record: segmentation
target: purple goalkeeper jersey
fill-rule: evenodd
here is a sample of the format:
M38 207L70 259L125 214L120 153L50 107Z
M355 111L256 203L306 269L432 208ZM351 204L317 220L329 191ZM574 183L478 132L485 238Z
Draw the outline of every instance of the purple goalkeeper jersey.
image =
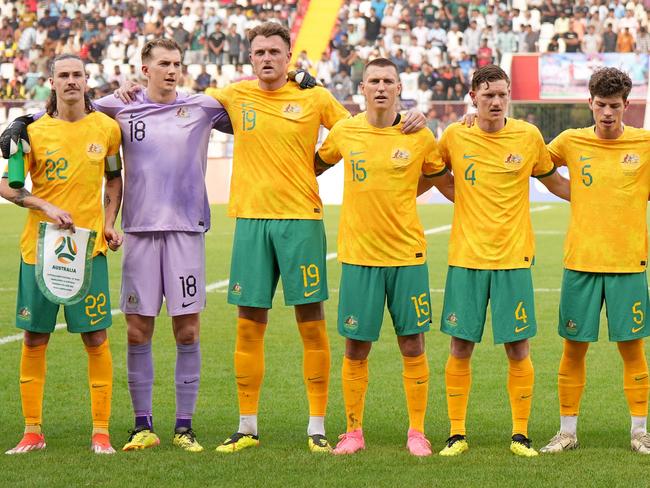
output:
M212 128L232 134L232 127L227 113L221 104L209 96L178 94L176 100L170 104L154 103L147 98L146 91L137 94L135 103L125 104L111 94L93 102L96 109L115 119L121 128L125 175L122 218L122 227L125 232L169 231L204 232L210 228L210 212L205 183L208 143Z

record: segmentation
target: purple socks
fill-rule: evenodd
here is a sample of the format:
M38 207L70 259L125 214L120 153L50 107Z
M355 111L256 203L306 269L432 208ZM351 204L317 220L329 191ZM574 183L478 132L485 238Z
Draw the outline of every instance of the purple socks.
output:
M192 344L177 344L177 355L175 375L176 393L176 429L187 429L191 428L191 422L195 409L198 393L200 380L201 360L200 346L199 341Z
M151 343L140 345L128 344L127 355L128 386L132 401L135 417L135 423L136 427L145 426L152 430L152 395L154 375Z
M127 357L128 384L135 416L135 427L145 426L152 430L152 396L154 375L151 343L141 345L128 344ZM177 354L175 375L176 393L176 429L187 429L191 428L192 417L194 413L200 382L201 357L199 340L193 344L177 344Z

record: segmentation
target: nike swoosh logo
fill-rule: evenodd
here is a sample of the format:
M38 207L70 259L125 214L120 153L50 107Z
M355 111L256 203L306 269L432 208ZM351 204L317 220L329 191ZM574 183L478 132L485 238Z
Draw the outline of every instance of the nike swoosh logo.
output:
M320 288L317 289L310 292L304 292L304 297L306 298L310 297L316 293L320 291Z
M528 399L532 397L532 393L531 395L523 396L521 396L521 399Z
M91 326L95 325L104 319L104 317L102 317L98 319L91 319L90 324Z
M195 301L191 301L193 302L190 302L186 304L187 303L182 303L182 308L186 308L195 303L197 302Z
M184 380L184 384L191 384L196 382L199 381L199 378L195 378L195 379L187 381L188 380Z
M105 384L94 384L94 383L90 386L93 388L100 388L108 386Z
M61 148L56 149L51 151L46 151L46 156L49 156L61 150Z
M519 333L526 329L530 327L530 325L526 325L526 326L519 328L521 327L515 327L515 333Z
M416 384L423 384L427 383L428 380L416 380Z
M314 381L322 378L322 376L317 376L315 377L308 377L307 380L310 381Z
M636 376L634 378L635 381L640 381L647 378L648 376L648 374L644 374Z
M632 328L632 333L636 333L640 331L640 330L644 328L644 325L641 326L637 328L632 327L634 328Z
M350 156L354 156L359 155L364 153L366 151L350 151Z
M21 380L20 379L20 384L23 384L33 381L33 378L29 378L31 379Z
M594 158L595 157L590 157L580 156L579 160L581 161L579 162L583 162Z
M130 115L129 113L129 118L132 119L136 117L136 114L131 113Z
M430 322L431 320L429 319L427 319L423 321L418 321L418 327L425 325L425 324Z
M470 159L480 156L478 155L471 155L463 154L463 159Z
M447 396L452 397L457 397L462 396L464 395L459 393L457 394L450 394Z

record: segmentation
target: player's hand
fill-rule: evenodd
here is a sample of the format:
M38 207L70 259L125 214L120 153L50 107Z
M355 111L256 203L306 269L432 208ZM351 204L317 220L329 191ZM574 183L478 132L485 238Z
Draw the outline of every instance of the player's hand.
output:
M75 233L75 229L72 217L68 212L57 207L49 203L47 203L42 210L51 221L61 229L68 229Z
M289 71L288 76L289 80L293 81L298 84L301 89L310 89L316 86L322 86L322 84L306 70L299 69L301 70Z
M412 110L407 111L404 117L404 123L402 129L402 133L407 134L413 133L418 131L422 129L426 126L427 119L423 113L415 109L410 109Z
M458 121L462 124L467 126L468 128L473 126L475 121L477 117L477 113L467 113Z
M109 247L113 251L117 251L122 244L123 240L123 236L118 233L113 227L105 226L104 230L104 234Z
M17 118L9 124L9 126L4 130L0 136L0 149L3 158L8 159L18 151L18 143L22 143L22 147L23 153L29 153L31 149L29 143L29 139L26 127L34 121L32 115L26 115Z
M144 88L143 86L133 81L127 80L122 86L114 91L114 96L119 99L124 103L128 104L135 101L135 97L136 93L143 90Z

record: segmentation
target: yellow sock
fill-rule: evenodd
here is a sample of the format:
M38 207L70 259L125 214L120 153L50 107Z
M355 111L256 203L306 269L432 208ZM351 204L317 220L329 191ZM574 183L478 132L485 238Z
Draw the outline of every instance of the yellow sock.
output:
M636 340L626 341L617 343L619 351L624 362L624 390L631 416L640 417L645 417L648 413L648 394L650 387L648 375L648 367L644 350L644 342L642 338Z
M470 358L459 358L449 355L445 370L445 379L447 399L448 414L451 426L450 432L450 436L466 434L465 422L470 389L471 385L471 373Z
M108 428L111 411L111 406L113 382L113 366L111 353L108 339L98 346L93 347L89 346L85 346L88 356L88 373L91 402L91 408L93 423L93 434L98 433L108 433Z
M42 415L43 396L46 372L46 354L47 344L32 347L28 346L23 343L21 356L20 369L20 390L23 414L25 421L26 428L25 432L41 433Z
M331 356L325 320L297 323L303 343L304 350L303 365L303 375L308 397L310 416L325 416L327 406Z
M531 410L534 381L534 368L530 356L520 360L507 359L509 360L507 388L509 396L512 414L512 419L513 425L512 434L522 434L527 437L528 433L527 429Z
M406 396L407 405L409 420L409 428L424 433L424 423L428 398L429 372L429 367L426 354L421 354L420 356L414 357L403 356L403 383Z
M558 390L561 416L576 416L579 414L581 398L586 382L586 354L589 346L589 342L581 342L565 340L559 368L558 379Z
M259 396L265 369L264 352L264 335L267 325L242 318L238 318L237 325L237 333L235 353L235 370L238 393L240 415L256 415L258 411Z
M347 421L347 432L362 428L363 417L365 402L365 397L368 385L368 360L353 360L344 356L342 370L342 380L344 401Z

